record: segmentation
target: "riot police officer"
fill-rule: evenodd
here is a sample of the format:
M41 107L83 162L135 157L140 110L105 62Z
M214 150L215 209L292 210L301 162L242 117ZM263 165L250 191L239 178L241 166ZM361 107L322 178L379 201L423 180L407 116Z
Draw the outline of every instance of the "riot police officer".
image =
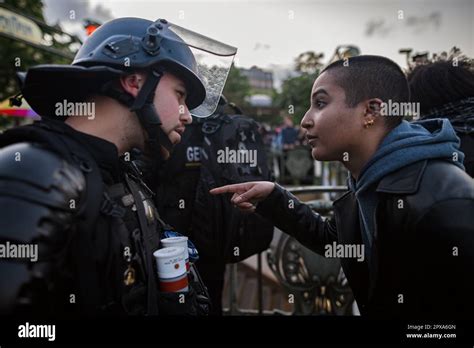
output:
M170 229L159 217L152 201L153 192L142 182L140 170L129 159L134 150L166 160L193 115L204 117L212 114L216 106L236 49L160 19L154 22L137 18L120 18L105 23L86 40L71 65L42 65L31 68L22 78L21 94L43 119L35 124L9 130L0 136L0 240L8 243L9 247L38 246L37 262L20 257L0 258L0 314L69 314L205 314L207 307L206 293L195 272L191 272L189 290L185 293L160 292L153 254L159 247L163 232ZM206 59L212 56L212 66Z

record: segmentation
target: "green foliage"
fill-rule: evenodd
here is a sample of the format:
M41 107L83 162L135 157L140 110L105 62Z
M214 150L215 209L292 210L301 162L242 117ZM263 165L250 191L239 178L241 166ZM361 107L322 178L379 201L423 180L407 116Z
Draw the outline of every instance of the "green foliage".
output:
M55 54L31 46L22 42L0 36L0 101L2 101L18 92L19 88L16 78L15 71L26 71L29 67L40 64L69 64L70 60ZM43 10L43 2L39 0L3 0L4 4L22 14L44 21ZM67 45L58 43L54 39L52 47L63 50L67 50ZM44 34L54 34L54 32L46 27L41 27Z
M274 106L281 108L284 115L290 115L295 123L299 123L310 106L310 94L314 81L319 74L320 69L324 65L319 61L324 57L324 53L316 53L313 51L309 51L299 54L294 61L295 70L300 74L296 77L291 77L283 81L282 85L281 92L273 94Z
M251 92L251 88L248 81L247 77L241 74L238 68L236 68L233 64L229 72L225 87L223 93L227 100L234 103L240 107L246 105L245 97L250 96Z
M324 57L324 53L316 53L313 51L308 51L300 54L295 60L295 69L296 71L305 73L312 74L319 70L323 64L319 61Z
M282 84L281 92L274 95L274 105L282 109L283 113L292 117L295 123L299 123L310 106L310 95L313 83L317 76L318 72L310 74L304 73L299 76L286 79Z

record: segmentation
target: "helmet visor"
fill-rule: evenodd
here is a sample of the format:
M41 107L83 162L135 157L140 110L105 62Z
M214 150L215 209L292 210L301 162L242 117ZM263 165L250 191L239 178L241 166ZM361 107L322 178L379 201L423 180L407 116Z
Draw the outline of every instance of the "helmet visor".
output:
M167 37L167 39L187 45L193 54L197 64L197 75L203 84L206 91L206 97L202 104L190 111L193 116L200 117L207 117L213 114L217 107L230 69L237 50L237 48L215 40L171 23L169 23L168 29L179 37Z

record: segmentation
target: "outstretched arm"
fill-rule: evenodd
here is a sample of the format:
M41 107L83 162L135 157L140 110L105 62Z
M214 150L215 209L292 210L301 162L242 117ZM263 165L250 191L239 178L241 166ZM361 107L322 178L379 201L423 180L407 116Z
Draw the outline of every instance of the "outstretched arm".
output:
M223 186L210 191L211 194L233 193L231 200L241 211L248 212L255 212L268 219L276 226L284 232L294 237L304 245L320 254L324 255L324 249L325 245L337 240L336 226L334 220L326 220L316 213L306 205L302 203L293 195L277 184L269 182L262 181L258 182L252 182Z

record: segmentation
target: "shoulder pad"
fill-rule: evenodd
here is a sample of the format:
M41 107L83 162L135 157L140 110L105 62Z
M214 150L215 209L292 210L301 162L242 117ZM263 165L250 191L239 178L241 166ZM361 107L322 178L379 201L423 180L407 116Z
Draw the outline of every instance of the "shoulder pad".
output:
M0 314L12 313L19 306L30 306L35 298L39 305L47 303L47 296L38 297L38 291L51 291L50 278L53 266L58 262L56 257L70 238L70 232L85 198L86 179L82 171L42 145L24 142L10 145L0 149L0 241L7 241L13 244L31 244L37 246L37 262L28 262L22 258L0 259L0 274L9 280L0 282Z
M55 153L38 144L26 143L18 143L6 147L0 150L0 181L4 184L0 184L0 192L6 194L8 190L5 183L16 181L32 186L37 190L44 190L45 193L49 192L50 199L44 203L59 208L63 207L64 201L62 195L73 196L79 196L78 192L83 192L85 188L85 178L80 169L62 159ZM51 193L62 192L60 196ZM31 197L33 199L40 197Z

